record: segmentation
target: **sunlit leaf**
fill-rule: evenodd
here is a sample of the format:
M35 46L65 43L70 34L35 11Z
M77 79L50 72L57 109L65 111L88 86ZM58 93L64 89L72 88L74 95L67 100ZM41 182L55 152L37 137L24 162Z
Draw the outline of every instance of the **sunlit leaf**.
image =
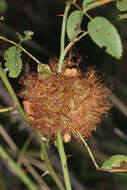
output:
M100 169L103 170L109 171L112 172L123 172L127 171L127 156L125 155L115 155L111 157L103 163Z
M21 35L21 34L17 32L16 34L17 34L20 41L20 43L27 40L31 40L33 35L34 35L34 32L29 30L28 31L24 31L24 35Z
M127 0L120 0L122 1L117 1L116 4L117 8L121 11L127 11Z
M107 53L113 56L118 59L121 58L122 54L122 45L120 37L116 29L108 20L103 17L98 17L100 16L96 17L91 21L88 24L88 30L89 34L92 39L99 47L104 48Z
M68 37L70 41L73 41L77 36L81 30L80 27L82 19L83 16L82 11L76 10L77 11L73 11L69 16L67 22L67 29L66 27Z
M5 61L5 65L9 70L9 76L13 78L17 78L19 75L21 71L22 67L21 52L21 50L15 46L10 47L6 52L5 50L4 59L6 62Z

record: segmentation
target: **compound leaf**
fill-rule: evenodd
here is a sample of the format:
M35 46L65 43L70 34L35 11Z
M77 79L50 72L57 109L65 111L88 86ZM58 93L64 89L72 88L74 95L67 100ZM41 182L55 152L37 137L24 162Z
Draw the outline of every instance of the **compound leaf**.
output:
M72 41L75 39L80 32L81 31L80 27L82 19L83 16L82 11L76 10L77 11L73 11L69 16L67 22L67 27L66 29L69 40Z
M111 55L118 59L120 59L122 55L122 45L120 37L116 29L108 20L103 17L98 17L100 16L96 17L91 21L88 24L88 31L90 36L95 43L100 47L104 47L106 52Z
M5 65L9 70L9 76L13 78L17 78L19 75L21 71L22 67L21 52L21 51L18 47L14 46L10 47L6 52L5 50L4 58L5 62L6 60Z

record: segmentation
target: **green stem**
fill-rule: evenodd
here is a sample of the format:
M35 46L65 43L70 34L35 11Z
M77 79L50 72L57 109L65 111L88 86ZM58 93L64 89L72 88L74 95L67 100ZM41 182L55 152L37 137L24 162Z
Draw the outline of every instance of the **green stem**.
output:
M14 108L12 105L11 107L5 108L0 109L0 113L5 112L11 111L15 109Z
M20 114L26 119L25 116L24 112L16 96L15 92L14 92L12 87L6 76L5 72L3 70L1 64L0 66L0 76L4 83L4 84L8 90L10 95L11 95L12 98L14 102L15 106Z
M68 13L71 5L71 1L68 1L65 8L63 20L62 25L61 40L61 46L60 55L58 67L58 73L62 71L62 67L64 58L66 54L67 53L64 53L65 39L65 35L66 25Z
M73 47L76 42L77 42L86 35L88 34L88 31L85 32L78 37L73 40L75 41L70 42L67 46L63 51L63 53L62 51L60 56L58 68L58 73L62 71L62 67L64 59L69 50Z
M63 51L60 55L59 61L58 68L57 72L60 73L62 70L63 63L65 56L67 52L66 53L64 49Z
M38 190L38 189L32 181L28 178L26 174L24 174L22 170L11 158L0 144L0 157L5 160L7 165L9 165L9 167L13 169L20 178L25 185L26 183L26 187L27 186L29 190Z
M99 167L95 159L94 158L94 157L88 145L85 140L82 136L78 130L77 135L80 139L81 139L87 150L95 166L98 171L99 169Z
M69 50L73 47L76 42L77 42L86 35L88 34L88 31L84 32L82 33L84 34L82 34L78 37L73 40L75 41L70 42L67 47L66 47L64 51L64 55L66 55Z
M71 186L70 179L68 172L67 160L66 157L64 149L63 142L60 132L58 132L57 135L57 148L59 152L60 157L63 171L64 177L66 188L67 190L71 190Z
M47 168L51 175L53 179L57 185L60 190L65 190L64 187L56 174L53 168L52 167L51 162L50 164L50 159L49 159L47 151L47 147L44 141L42 141L41 145L42 143L42 149L41 149L44 159L46 163Z
M61 53L64 49L65 43L65 37L66 23L68 14L71 4L71 2L68 2L66 5L65 9L64 14L62 25L61 39Z

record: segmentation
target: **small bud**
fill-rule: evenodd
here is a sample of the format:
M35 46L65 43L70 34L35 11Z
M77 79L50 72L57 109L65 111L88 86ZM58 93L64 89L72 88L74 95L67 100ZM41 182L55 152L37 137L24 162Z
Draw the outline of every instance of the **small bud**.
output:
M63 141L66 143L70 142L71 140L71 135L68 133L66 133L63 137Z
M67 68L64 73L64 76L68 78L72 78L76 76L77 74L77 69L75 68L69 69L71 68Z

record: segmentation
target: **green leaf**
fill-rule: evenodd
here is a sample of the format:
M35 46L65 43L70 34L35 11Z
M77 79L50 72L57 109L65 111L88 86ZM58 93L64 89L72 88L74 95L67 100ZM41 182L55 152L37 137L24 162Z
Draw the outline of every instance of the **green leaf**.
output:
M80 32L81 31L80 27L82 19L83 16L82 11L76 10L77 11L73 11L69 16L67 22L67 27L66 29L69 40L72 41L75 39Z
M17 34L20 41L21 44L22 42L27 40L31 40L33 35L34 35L34 32L29 30L28 31L24 31L24 36L17 32L16 34Z
M21 51L18 47L14 46L10 47L6 52L5 50L4 58L5 62L6 60L5 65L9 70L9 76L13 78L17 78L19 75L21 71L22 67L21 52Z
M111 55L118 59L120 59L122 55L122 45L120 37L116 29L108 20L103 17L98 17L100 16L96 17L91 21L88 24L88 31L90 36L95 43L100 47L104 47L106 52Z
M2 14L6 12L8 7L6 0L0 0L0 13Z
M120 0L122 1L117 1L116 5L119 10L122 11L127 11L127 0Z
M111 159L106 160L102 165L100 169L103 170L109 171L112 172L119 172L124 171L122 172L127 171L127 156L125 155L115 155L111 157L109 158Z

